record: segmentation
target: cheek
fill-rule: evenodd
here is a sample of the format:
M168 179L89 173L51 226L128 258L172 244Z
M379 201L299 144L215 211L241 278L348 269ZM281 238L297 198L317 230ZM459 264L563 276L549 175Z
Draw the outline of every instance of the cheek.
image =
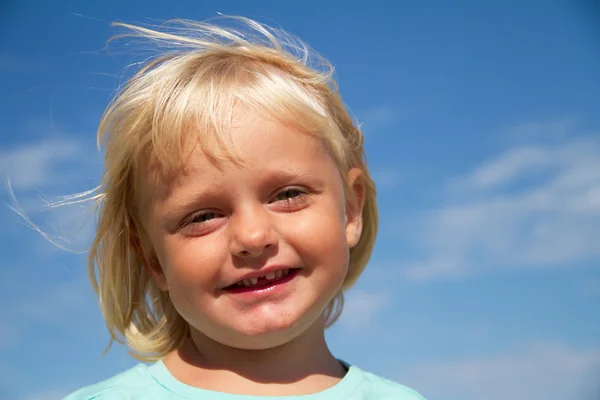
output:
M178 312L189 324L196 325L201 317L198 313L198 309L209 313L216 293L216 288L219 282L224 261L222 252L216 243L210 244L198 238L193 239L179 239L166 243L159 257L165 273L171 301Z
M159 255L159 259L164 270L169 287L173 296L183 292L190 298L207 292L211 292L215 289L215 285L219 278L223 261L223 253L216 243L209 243L203 238L175 238L166 241Z
M337 209L331 209L325 210L315 210L309 215L299 215L297 219L290 224L293 228L288 231L287 239L294 248L300 253L304 261L315 265L324 264L331 266L337 266L343 269L346 269L349 259L349 251L343 218Z

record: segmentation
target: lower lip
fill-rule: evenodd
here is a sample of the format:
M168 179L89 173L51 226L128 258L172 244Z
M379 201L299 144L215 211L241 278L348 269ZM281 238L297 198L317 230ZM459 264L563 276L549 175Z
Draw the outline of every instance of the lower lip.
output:
M247 296L253 297L256 296L269 295L273 295L280 292L284 290L293 279L297 277L300 269L296 268L290 270L288 275L272 283L267 286L255 287L235 287L224 290L224 292L246 297Z

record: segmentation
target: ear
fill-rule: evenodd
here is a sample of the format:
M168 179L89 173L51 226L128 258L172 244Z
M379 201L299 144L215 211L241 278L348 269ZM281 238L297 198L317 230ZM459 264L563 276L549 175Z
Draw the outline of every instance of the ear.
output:
M366 187L364 181L364 176L362 170L358 168L353 168L348 171L347 179L349 191L346 195L346 234L348 245L351 248L355 246L359 242L362 232L362 217L366 193Z
M162 291L167 291L168 287L166 277L163 270L155 256L149 255L150 251L144 251L141 237L136 226L132 221L129 225L130 231L130 246L135 256L141 264L143 268L147 270L156 286Z

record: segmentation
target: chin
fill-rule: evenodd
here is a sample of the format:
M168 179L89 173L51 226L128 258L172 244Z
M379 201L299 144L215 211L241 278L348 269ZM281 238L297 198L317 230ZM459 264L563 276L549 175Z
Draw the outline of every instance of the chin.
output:
M284 336L296 336L301 329L298 327L299 323L288 323L288 321L280 320L278 321L262 321L258 324L248 325L241 327L238 331L241 336L254 339L267 338L272 338Z
M232 347L249 350L264 350L281 346L292 341L303 334L312 324L308 321L292 320L294 319L286 320L281 318L274 320L264 320L257 324L247 324L236 329L235 335L236 339L229 345Z

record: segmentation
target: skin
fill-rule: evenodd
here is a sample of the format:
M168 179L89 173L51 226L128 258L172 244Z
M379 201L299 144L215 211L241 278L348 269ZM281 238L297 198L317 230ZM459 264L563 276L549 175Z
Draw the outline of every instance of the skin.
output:
M142 210L142 221L156 262L149 265L154 282L161 290L168 291L173 304L190 326L191 339L184 347L166 357L164 363L176 378L190 385L218 391L259 395L298 395L318 392L337 383L345 372L330 352L325 341L323 311L340 289L348 268L349 251L360 239L364 188L361 170L353 169L344 174L351 190L345 193L343 179L322 140L258 114L238 110L231 125L229 149L235 156L237 162L223 161L217 165L199 148L194 149L180 174L167 180L150 168L140 187L145 204ZM240 296L225 289L248 274L273 266L299 268L298 275L273 294L255 297Z

